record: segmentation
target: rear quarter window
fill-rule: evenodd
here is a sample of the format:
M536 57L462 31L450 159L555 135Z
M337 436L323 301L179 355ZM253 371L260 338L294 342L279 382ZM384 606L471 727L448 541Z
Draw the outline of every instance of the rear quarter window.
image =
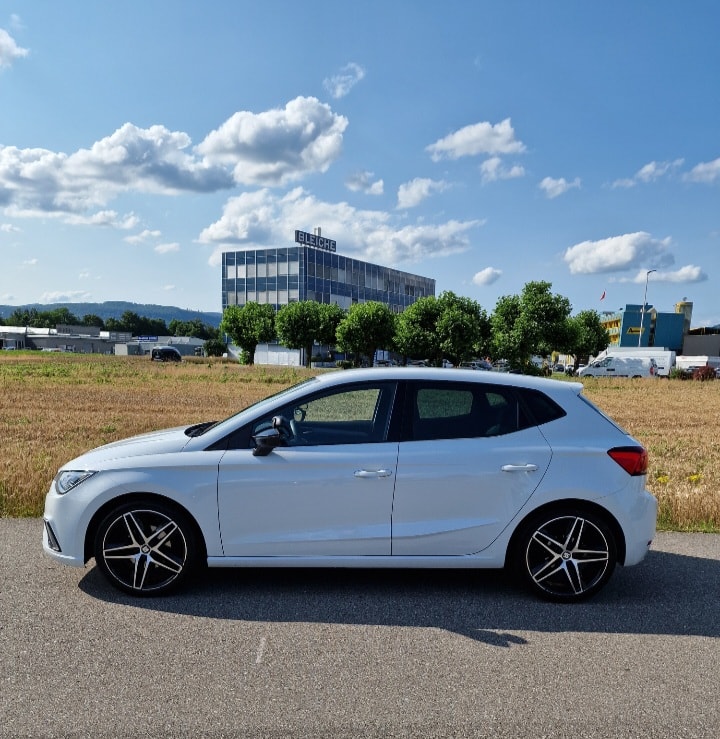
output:
M542 425L559 419L567 415L565 410L554 401L542 392L530 389L522 389L521 394L522 404L524 407L526 419L523 419L521 413L521 426Z

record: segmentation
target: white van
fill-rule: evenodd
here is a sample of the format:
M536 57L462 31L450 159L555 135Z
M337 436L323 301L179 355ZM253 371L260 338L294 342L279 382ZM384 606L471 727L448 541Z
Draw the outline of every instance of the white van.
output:
M660 377L668 377L670 373L676 364L676 352L663 347L619 347L613 346L600 353L595 359L598 360L611 356L630 358L653 358L657 366L657 375Z
M651 357L623 357L615 355L609 355L591 362L587 367L579 369L578 377L629 377L633 378L650 377L658 377L658 368L655 359Z

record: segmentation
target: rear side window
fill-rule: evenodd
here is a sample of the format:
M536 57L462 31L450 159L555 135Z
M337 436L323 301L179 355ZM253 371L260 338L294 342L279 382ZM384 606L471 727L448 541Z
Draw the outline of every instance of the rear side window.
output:
M474 383L434 383L413 382L408 390L403 439L415 441L441 439L491 437L511 433L522 427L521 423L527 424L527 415L520 406L513 388L502 388Z

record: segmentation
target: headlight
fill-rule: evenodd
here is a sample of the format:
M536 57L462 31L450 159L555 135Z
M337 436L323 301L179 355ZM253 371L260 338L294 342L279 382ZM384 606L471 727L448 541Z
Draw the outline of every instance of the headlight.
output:
M66 470L58 473L55 478L54 482L56 490L59 494L64 495L87 479L96 474L96 471L80 470Z

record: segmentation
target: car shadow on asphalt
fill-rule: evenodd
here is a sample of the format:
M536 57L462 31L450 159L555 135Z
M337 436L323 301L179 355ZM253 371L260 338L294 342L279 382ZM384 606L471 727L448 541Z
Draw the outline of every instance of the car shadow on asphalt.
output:
M639 566L617 569L607 586L595 598L576 604L556 604L537 599L517 586L505 572L488 570L240 569L210 569L178 593L161 597L135 598L113 589L93 566L80 581L80 589L93 598L140 609L208 618L261 622L296 622L438 628L501 648L527 642L515 632L586 632L591 633L720 636L717 601L720 561L663 552L650 552Z

